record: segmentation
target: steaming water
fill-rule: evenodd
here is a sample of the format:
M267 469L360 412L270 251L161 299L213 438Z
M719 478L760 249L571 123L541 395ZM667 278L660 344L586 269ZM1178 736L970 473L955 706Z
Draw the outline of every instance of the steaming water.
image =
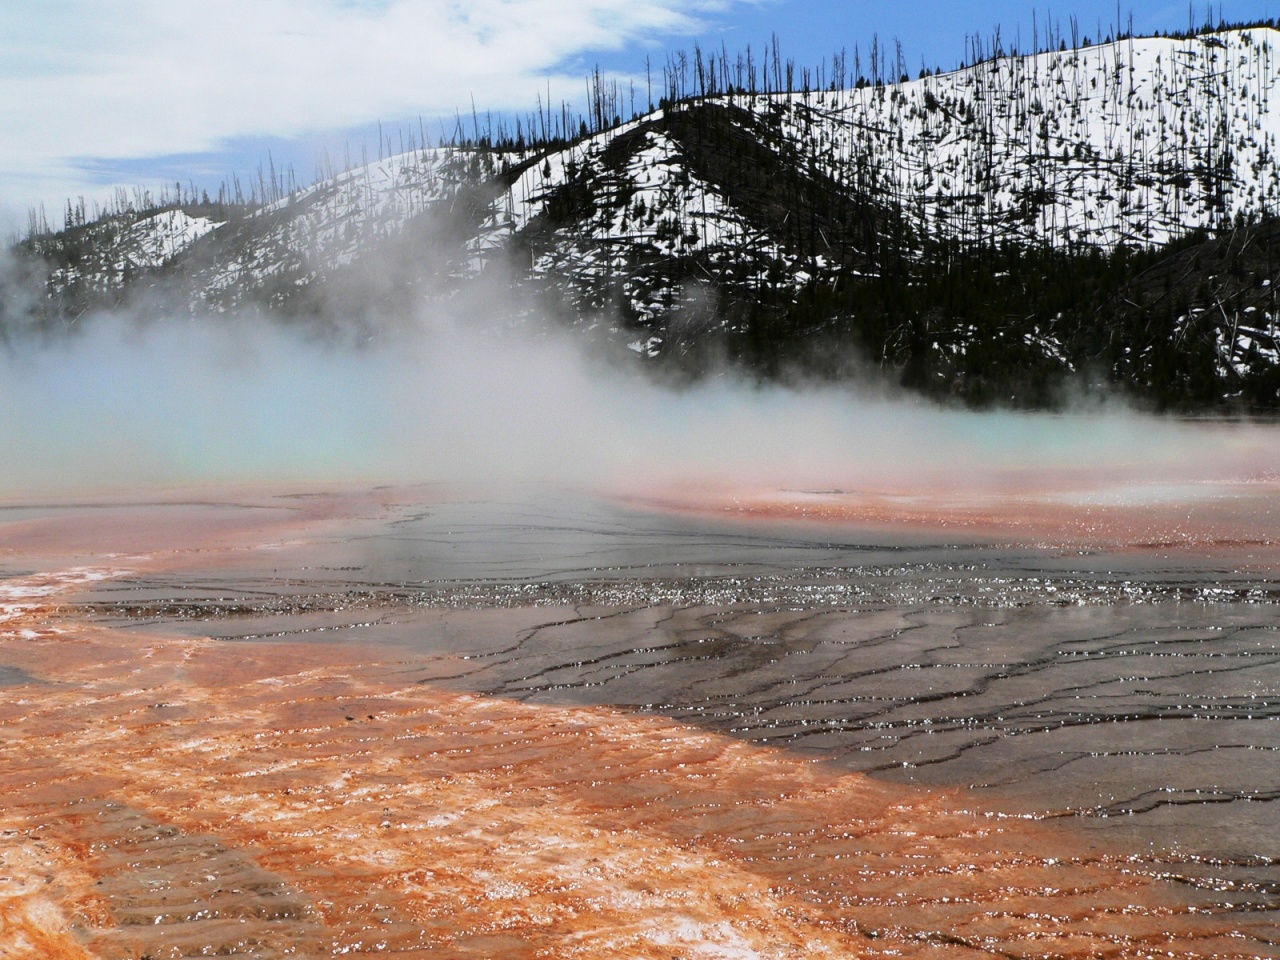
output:
M0 449L25 451L0 463L0 491L12 498L112 488L135 489L184 483L337 480L599 484L609 489L662 485L841 490L936 497L940 490L1001 497L1030 483L1048 484L1062 496L1134 496L1134 491L1271 476L1280 471L1280 449L1273 426L1184 423L1135 415L1117 404L1103 412L1057 416L947 411L878 391L874 381L846 387L755 388L725 375L684 391L662 390L630 368L615 368L550 330L485 329L473 318L443 319L404 331L375 328L369 339L315 339L265 322L229 317L212 322L135 325L118 318L100 318L49 344L20 343L0 354Z

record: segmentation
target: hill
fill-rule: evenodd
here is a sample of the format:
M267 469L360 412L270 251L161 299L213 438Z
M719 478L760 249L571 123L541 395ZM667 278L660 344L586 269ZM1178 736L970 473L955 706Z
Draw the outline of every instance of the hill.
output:
M265 186L250 202L190 197L158 208L126 204L96 219L69 211L64 231L32 234L18 248L21 269L8 279L5 323L10 330L113 306L213 314L251 308L326 324L407 315L480 280L513 291L511 313L551 312L571 323L605 330L649 364L691 376L726 360L766 377L862 375L869 364L915 389L977 403L1053 404L1067 387L1118 386L1159 408L1268 410L1280 405L1280 358L1274 288L1280 281L1277 144L1280 133L1280 31L1260 26L1060 48L1022 56L995 48L960 70L888 81L884 52L872 54L872 79L849 75L842 61L826 75L701 55L666 74L662 104L623 123L618 98L597 86L591 116L572 137L546 134L460 137L453 145L409 148L289 192Z

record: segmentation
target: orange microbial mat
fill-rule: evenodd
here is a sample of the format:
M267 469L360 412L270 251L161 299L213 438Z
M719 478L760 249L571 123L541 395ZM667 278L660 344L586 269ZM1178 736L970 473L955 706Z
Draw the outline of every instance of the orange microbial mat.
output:
M1267 576L1249 563L1142 557L1070 564L1061 549L884 536L824 516L804 527L707 518L703 500L665 511L561 495L478 500L445 489L241 490L128 500L12 504L0 518L0 958L332 957L534 958L1243 957L1280 956L1274 803L1280 792L1280 662ZM1196 593L1227 581L1238 592L1229 603Z

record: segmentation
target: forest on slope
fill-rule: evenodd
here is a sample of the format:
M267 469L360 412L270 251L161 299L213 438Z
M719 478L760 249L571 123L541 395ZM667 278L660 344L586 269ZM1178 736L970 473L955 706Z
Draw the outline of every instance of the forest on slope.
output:
M507 289L509 321L545 314L604 335L649 367L673 378L695 378L728 365L762 378L876 378L965 404L1051 407L1080 392L1120 390L1142 404L1168 410L1266 412L1280 407L1280 347L1275 287L1280 280L1280 108L1280 33L1270 23L1164 37L1120 36L1098 43L1048 33L1032 55L973 41L970 63L954 71L906 76L900 51L871 46L868 78L860 52L810 72L782 60L778 52L677 56L667 62L652 109L639 109L597 71L586 115L543 112L510 123L461 119L450 142L428 145L424 134L380 145L380 157L326 170L310 187L271 167L246 189L236 182L211 196L178 186L166 196L123 196L99 211L69 204L59 231L36 215L0 278L0 334L9 339L65 328L103 310L209 316L250 309L293 322L339 327L415 316L478 282Z

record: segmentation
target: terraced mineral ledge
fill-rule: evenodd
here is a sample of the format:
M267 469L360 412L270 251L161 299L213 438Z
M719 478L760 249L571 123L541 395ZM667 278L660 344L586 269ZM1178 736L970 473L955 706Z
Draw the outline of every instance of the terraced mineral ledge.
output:
M0 660L0 957L13 958L395 955L451 958L1262 957L1279 955L1280 845L1273 819L1280 783L1280 668L1270 532L1258 528L1241 553L1197 553L1197 540L1074 555L1000 541L822 523L787 527L647 511L547 492L476 499L433 490L225 492L146 503L13 504L0 518ZM1210 602L1195 591L1225 581L1239 590Z

